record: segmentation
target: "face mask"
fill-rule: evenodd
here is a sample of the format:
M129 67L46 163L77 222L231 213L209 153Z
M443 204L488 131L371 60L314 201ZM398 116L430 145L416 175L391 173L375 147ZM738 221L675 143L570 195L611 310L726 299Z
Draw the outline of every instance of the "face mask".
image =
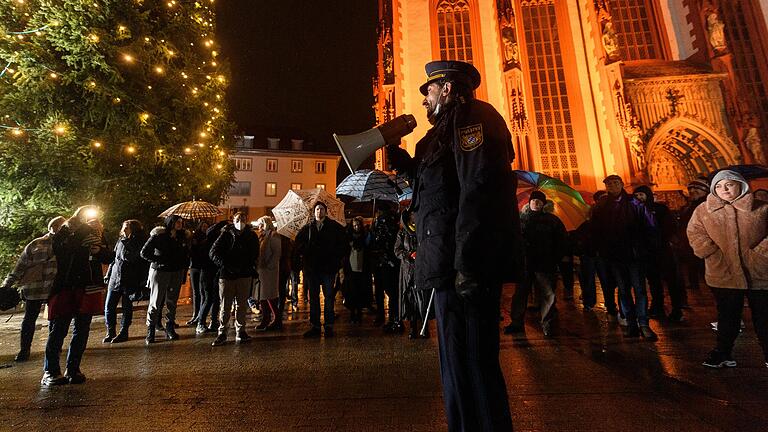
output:
M234 225L236 229L242 231L245 225L242 221L237 221L239 222L235 222Z

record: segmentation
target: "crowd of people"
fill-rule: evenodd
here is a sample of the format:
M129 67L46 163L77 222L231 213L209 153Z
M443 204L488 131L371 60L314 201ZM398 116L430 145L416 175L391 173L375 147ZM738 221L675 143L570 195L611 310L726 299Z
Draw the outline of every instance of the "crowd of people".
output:
M619 175L604 178L605 190L596 192L588 219L568 233L545 190L534 190L518 214L516 180L512 170L511 136L502 117L491 105L473 98L481 77L472 64L455 61L437 61L426 64L427 79L420 89L432 128L417 144L414 157L395 145L386 149L391 166L413 184L413 201L406 212L381 205L369 227L360 216L351 220L347 229L329 217L325 203L314 203L309 221L292 240L279 234L271 217L263 216L252 225L244 212L214 224L171 216L148 233L137 220L125 220L114 248L109 246L97 213L89 206L79 208L68 220L60 216L50 221L47 234L30 243L1 287L4 293L18 286L26 303L18 361L28 360L36 321L43 303L47 302L49 325L42 385L79 384L86 379L80 367L93 315L104 313L106 327L105 344L126 342L136 300L148 300L145 344L154 345L158 329L170 340L178 340L177 305L182 284L190 278L194 312L187 323L199 335L216 333L212 347L226 345L233 311L236 344L250 341L246 312L253 307L262 315L254 331L280 331L284 314L297 311L300 285L309 304L309 325L304 338L334 337L336 317L334 306L339 291L354 326L364 322L363 310L374 316L372 323L388 333L404 334L407 321L411 340L429 336L427 321L434 317L439 341L441 378L449 430L512 430L508 399L499 361L499 321L502 284L516 282L506 334L524 332L525 313L534 302L545 338L558 335L557 282L562 277L564 299L573 300L574 272L578 276L584 311L596 308L598 280L608 319L623 325L625 338L658 339L648 320L684 321L687 288L698 288L702 273L717 303L717 342L702 365L717 368L737 366L731 352L741 327L744 298L748 299L754 325L768 368L768 198L763 190L753 191L739 172L724 170L688 183L688 204L676 213L657 200L650 186L637 186L630 195ZM71 322L75 321L64 373L59 366L59 355ZM117 304L122 304L121 326L117 331ZM669 297L670 313L665 307L665 287Z

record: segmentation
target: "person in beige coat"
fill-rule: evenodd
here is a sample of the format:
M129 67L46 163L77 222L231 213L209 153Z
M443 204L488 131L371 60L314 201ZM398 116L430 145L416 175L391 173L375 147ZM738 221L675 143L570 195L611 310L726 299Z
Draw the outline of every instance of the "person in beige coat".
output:
M282 317L277 305L279 296L279 268L281 252L281 242L280 237L275 231L273 220L268 216L263 216L256 221L256 227L260 243L260 253L257 267L260 283L260 306L262 313L262 320L255 330L278 330L282 328Z
M755 199L745 179L735 171L723 170L714 175L706 202L695 209L687 228L688 239L695 255L705 260L705 278L715 297L718 315L717 346L702 364L708 367L717 368L737 366L731 354L734 343L739 333L744 297L747 297L752 314L752 319L768 368L768 203Z

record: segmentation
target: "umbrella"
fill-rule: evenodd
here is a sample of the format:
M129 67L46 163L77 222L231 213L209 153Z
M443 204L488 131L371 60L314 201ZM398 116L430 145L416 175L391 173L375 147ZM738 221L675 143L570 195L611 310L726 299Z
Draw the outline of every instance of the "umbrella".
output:
M194 201L183 202L175 205L167 209L157 216L164 217L176 215L186 219L198 219L215 217L221 214L221 211L214 205L204 201L192 200Z
M344 215L344 203L332 196L323 189L319 188L315 189L290 190L277 206L271 210L277 223L277 232L290 238L294 238L300 229L310 221L312 216L312 208L316 202L320 201L327 205L328 213L328 217L338 222L342 225L346 225L346 221Z
M561 181L537 172L516 170L514 171L518 178L517 199L521 209L529 200L529 195L535 190L539 190L545 194L554 204L554 214L559 217L568 231L574 230L586 220L588 216L590 208L586 203L580 193Z
M401 177L376 170L363 169L356 171L345 178L336 188L336 194L353 197L357 201L363 202L379 200L395 202L400 202L399 196L403 195L407 193L411 193L411 189L407 182Z

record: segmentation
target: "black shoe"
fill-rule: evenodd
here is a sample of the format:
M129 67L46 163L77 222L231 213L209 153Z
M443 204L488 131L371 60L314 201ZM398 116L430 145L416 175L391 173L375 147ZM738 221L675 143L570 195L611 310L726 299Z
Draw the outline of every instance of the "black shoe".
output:
M113 342L112 341L116 336L117 335L113 332L111 332L107 334L101 342L105 344Z
M235 339L237 343L245 343L251 340L252 338L245 331L242 331L238 332Z
M632 338L636 338L640 337L640 328L636 325L630 325L625 329L624 333L624 337Z
M373 321L373 325L376 326L380 326L384 323L384 319L380 317L378 317Z
M195 318L193 318L191 319L185 323L187 325L185 326L195 327L197 326L198 320Z
M166 338L169 340L177 340L179 339L179 335L175 332L175 323L171 322L167 322L165 331L166 333Z
M324 332L324 336L327 338L331 338L335 336L335 335L334 331L332 327L325 327Z
M525 333L525 329L524 326L520 325L512 324L510 324L505 327L504 328L504 334L511 335L509 334L514 334Z
M545 338L549 338L554 337L555 333L553 327L550 325L545 325L542 327L542 331Z
M312 328L305 332L303 335L304 338L319 338L322 334L322 333L320 329L321 328L313 327Z
M55 386L67 384L69 382L67 378L60 374L54 375L49 372L45 372L41 380L41 385L45 387Z
M648 341L654 341L658 340L658 336L656 334L650 327L651 326L644 325L646 326L641 326L639 327L640 333L643 338Z
M85 383L86 379L85 375L82 372L78 371L68 372L70 371L65 371L65 376L69 384L80 384Z
M725 367L732 368L737 366L736 360L735 362L730 355L724 354L716 350L712 350L709 354L708 358L701 364L707 367L719 369Z
M28 349L21 349L15 357L14 360L16 362L23 362L28 360L30 356L30 350Z
M165 329L161 322L159 320L155 325L155 329L160 331L164 331Z
M672 310L668 317L669 322L674 322L679 323L685 321L683 314L681 309L676 309Z
M227 339L227 337L225 333L219 333L212 343L211 345L215 347L216 346L220 346L225 344Z
M218 332L218 331L220 324L219 322L211 322L207 329L207 332L210 333Z
M128 340L128 331L126 330L121 330L111 341L112 344L124 342Z
M155 327L151 326L147 326L147 335L145 339L145 344L147 345L155 343Z

